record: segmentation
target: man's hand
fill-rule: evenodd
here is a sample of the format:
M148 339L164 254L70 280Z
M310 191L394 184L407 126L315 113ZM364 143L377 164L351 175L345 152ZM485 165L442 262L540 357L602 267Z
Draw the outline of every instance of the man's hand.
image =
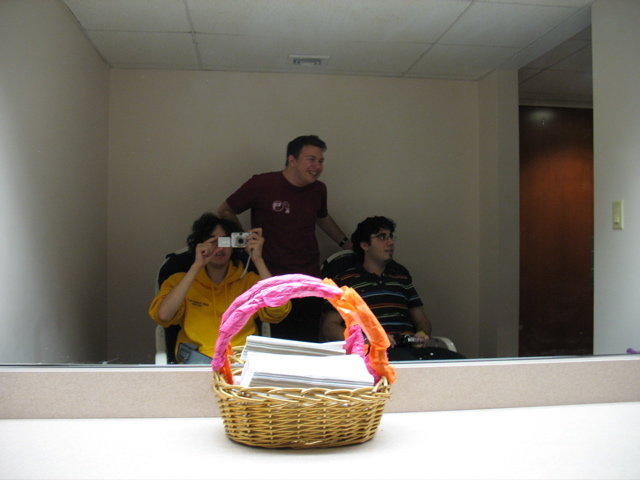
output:
M421 332L417 332L414 336L415 340L416 340L413 345L414 348L422 348L426 347L430 337L425 333L420 331Z
M226 219L231 221L242 227L235 212L231 208L225 200L218 208L217 213L220 218Z

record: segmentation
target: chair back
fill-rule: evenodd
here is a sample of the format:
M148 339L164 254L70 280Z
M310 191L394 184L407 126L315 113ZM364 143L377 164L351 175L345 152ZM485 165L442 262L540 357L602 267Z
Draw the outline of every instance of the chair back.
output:
M188 271L194 260L194 256L186 247L175 252L170 253L166 255L165 260L159 269L156 280L156 294L158 293L163 282L175 273L184 272ZM179 325L170 325L166 327L157 326L164 331L160 331L159 341L164 340L164 345L167 364L174 364L178 363L175 355L175 350L178 333L181 328ZM163 346L157 345L157 350Z
M348 269L355 266L358 261L355 253L351 250L343 250L335 253L325 259L321 267L321 272L324 277L333 279L338 275Z

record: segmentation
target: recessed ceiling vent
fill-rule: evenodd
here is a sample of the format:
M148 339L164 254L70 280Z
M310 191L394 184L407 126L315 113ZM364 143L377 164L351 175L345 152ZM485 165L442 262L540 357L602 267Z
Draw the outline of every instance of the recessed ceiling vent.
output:
M330 56L324 55L289 55L289 61L292 65L300 67L304 67L319 68L325 67L329 60Z

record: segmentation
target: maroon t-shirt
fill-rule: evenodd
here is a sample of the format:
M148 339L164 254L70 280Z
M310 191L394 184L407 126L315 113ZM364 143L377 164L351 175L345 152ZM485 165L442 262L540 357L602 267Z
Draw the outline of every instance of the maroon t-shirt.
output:
M251 208L251 222L252 228L262 227L265 240L263 251L263 257L272 275L299 273L320 277L319 249L316 237L316 219L326 217L328 213L327 206L327 189L324 183L317 181L304 187L297 187L288 182L281 172L271 172L253 176L225 201L237 215Z

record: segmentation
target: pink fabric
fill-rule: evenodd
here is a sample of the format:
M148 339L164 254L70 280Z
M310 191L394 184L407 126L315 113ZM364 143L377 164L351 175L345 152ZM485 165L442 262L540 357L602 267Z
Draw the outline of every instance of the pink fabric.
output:
M346 339L345 350L346 354L350 354L355 353L363 357L365 353L365 345L364 336L361 327L357 325L351 325L348 330L348 335Z
M310 296L315 296L325 298L341 295L342 291L339 287L325 283L317 278L300 274L290 274L271 277L261 281L235 299L223 315L214 355L211 364L214 371L220 370L224 364L226 348L232 336L240 330L254 313L266 306L273 307L282 305L292 298L298 298Z

